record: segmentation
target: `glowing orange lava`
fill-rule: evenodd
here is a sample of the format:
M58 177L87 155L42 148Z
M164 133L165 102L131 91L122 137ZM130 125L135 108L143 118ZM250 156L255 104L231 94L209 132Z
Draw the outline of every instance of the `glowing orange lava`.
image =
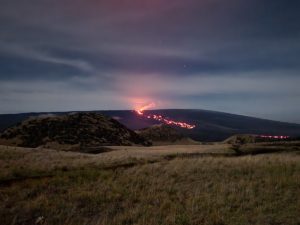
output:
M171 120L171 119L163 117L162 115L150 114L145 115L144 112L145 110L150 108L155 107L155 105L154 103L150 103L150 104L144 106L140 108L135 110L136 112L139 116L142 116L148 119L152 119L169 125L172 125L187 129L192 129L196 127L195 125L190 124L183 122Z
M139 115L143 115L143 111L144 111L150 108L155 107L155 103L150 103L140 108L135 110Z

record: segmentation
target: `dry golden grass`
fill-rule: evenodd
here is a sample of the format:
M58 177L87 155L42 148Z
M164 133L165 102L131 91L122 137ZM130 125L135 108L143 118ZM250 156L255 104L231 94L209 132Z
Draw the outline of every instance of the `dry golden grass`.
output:
M114 147L114 151L97 155L92 155L41 149L27 149L0 147L0 224L35 224L40 217L40 224L63 224L70 225L89 224L93 225L100 224L114 225L125 224L149 225L166 224L194 224L215 225L230 224L237 225L264 224L277 225L281 224L300 225L300 154L296 152L233 157L233 152L228 145L206 145L204 146L168 146L147 148L125 147Z
M157 161L165 159L167 157L175 157L182 154L231 154L235 152L230 149L230 145L224 144L218 145L193 145L189 146L179 145L165 146L143 147L121 147L123 146L110 147L113 151L95 155L61 151L46 149L33 149L17 147L1 146L0 144L0 178L5 179L13 178L13 174L17 171L23 172L27 170L44 172L46 173L53 170L59 170L67 167L70 169L76 167L92 165L95 166L108 167L126 164L134 161L143 163L145 161Z

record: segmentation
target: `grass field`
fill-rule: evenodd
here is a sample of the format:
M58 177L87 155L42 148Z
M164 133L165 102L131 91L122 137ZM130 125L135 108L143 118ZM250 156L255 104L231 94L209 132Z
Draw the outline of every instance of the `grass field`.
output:
M237 225L264 224L277 225L281 224L300 225L300 157L298 144L287 146L288 151L283 151L282 145L246 146L246 152L265 153L252 155L236 155L229 145L222 144L212 145L180 146L159 146L150 148L128 147L113 147L113 151L96 155L56 151L47 149L25 149L0 146L0 224L49 224L54 225L105 224L109 225L130 224L144 225L171 224L185 225L189 224L220 225L230 224ZM282 150L278 153L275 148ZM265 154L269 151L275 153Z

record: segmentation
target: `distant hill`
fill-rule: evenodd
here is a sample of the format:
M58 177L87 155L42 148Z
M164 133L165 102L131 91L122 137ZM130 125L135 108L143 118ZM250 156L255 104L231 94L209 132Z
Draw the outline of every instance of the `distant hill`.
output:
M198 141L222 141L231 136L237 134L256 134L277 135L300 136L300 125L298 124L287 123L268 120L219 112L204 110L178 109L169 109L167 110L159 110L145 111L145 113L151 113L160 114L175 120L187 122L196 125L196 128L190 130L174 127L182 134ZM146 128L159 123L160 122L138 116L135 111L127 110L117 110L115 111L94 111L97 113L101 113L114 118L130 129L135 130ZM4 129L17 123L29 117L48 113L25 113L23 114L12 114L0 115L0 129ZM53 114L67 114L65 113L50 113Z
M34 117L30 117L17 125L6 129L0 136L0 143L9 145L25 147L47 147L56 149L73 150L78 151L81 149L91 148L100 146L117 145L149 145L149 143L143 138L117 121L113 119L98 113L72 113L64 115L42 115Z
M161 124L157 124L159 125L155 125L139 130L135 131L141 136L147 140L150 140L154 145L158 145L181 144L196 144L198 143L189 138L183 135L176 129L169 125Z

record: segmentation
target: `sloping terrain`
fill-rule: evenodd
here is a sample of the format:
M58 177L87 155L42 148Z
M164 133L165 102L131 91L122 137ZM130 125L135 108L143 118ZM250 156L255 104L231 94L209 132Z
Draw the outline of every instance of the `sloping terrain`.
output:
M168 110L161 110L145 111L146 115L148 111L154 114L159 114L173 119L179 121L183 121L191 124L195 124L196 128L189 130L175 127L180 133L197 141L222 141L231 136L237 134L254 134L300 136L300 125L255 118L251 117L237 115L226 113L203 110L175 109L170 109ZM146 128L159 123L160 122L138 116L134 111L128 110L118 110L114 111L96 111L98 112L114 118L130 129L135 130ZM12 126L33 115L46 114L44 113L27 113L23 114L12 114L0 115L0 130ZM62 113L52 113L55 114L64 114Z
M259 135L262 134L275 135L300 136L300 125L255 118L251 117L237 115L225 113L211 111L201 110L159 110L157 111L151 111L151 113L157 113L180 121L184 121L197 126L193 129L189 130L185 129L177 128L181 133L195 140L200 141L222 141L231 136L237 134L255 134Z
M146 140L117 121L113 119L97 113L73 113L65 115L53 115L33 117L26 120L16 126L6 129L0 136L0 143L17 146L28 147L35 147L44 146L57 149L66 148L71 150L108 145L145 145L150 144Z

